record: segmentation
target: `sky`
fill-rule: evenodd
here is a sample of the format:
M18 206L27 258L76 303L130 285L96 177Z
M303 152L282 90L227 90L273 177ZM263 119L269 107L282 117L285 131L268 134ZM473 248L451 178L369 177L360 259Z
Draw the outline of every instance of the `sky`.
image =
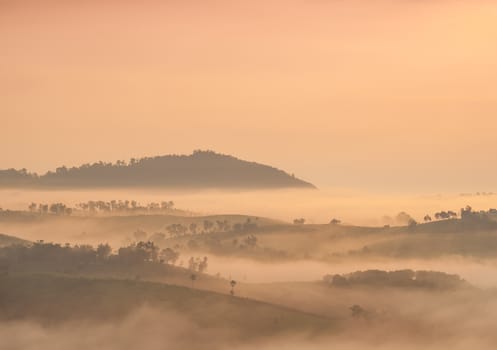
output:
M281 168L321 187L365 188L377 190L410 191L497 191L497 161L497 2L488 0L314 0L220 1L44 0L0 0L0 168L25 168L41 173L61 165L71 166L99 160L108 161L174 153L190 153L195 149L209 149Z

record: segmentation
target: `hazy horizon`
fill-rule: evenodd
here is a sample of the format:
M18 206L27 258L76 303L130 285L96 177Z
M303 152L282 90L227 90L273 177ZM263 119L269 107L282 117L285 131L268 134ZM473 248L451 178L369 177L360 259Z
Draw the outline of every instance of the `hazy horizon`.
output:
M294 175L301 180L308 182L315 186L318 191L327 191L331 190L351 194L361 191L371 194L400 195L398 194L409 195L415 194L427 196L438 195L460 195L482 193L495 193L497 186L492 182L487 183L479 181L474 177L470 177L473 181L453 183L444 183L432 177L425 182L395 183L390 182L390 177L386 177L382 179L370 178L370 173L365 177L363 173L350 174L349 179L333 179L334 183L329 182L326 179L321 182L316 182L311 179L302 177L288 169L283 168L279 168L273 164L265 163L253 159L237 158L244 161L253 162L272 167L281 170L290 175ZM45 175L46 173L55 171L59 167L79 167L85 164L91 164L101 162L114 164L117 161L123 161L127 162L132 158L136 159L161 156L176 155L189 155L196 150L190 152L147 155L133 157L124 157L117 159L98 159L86 162L60 163L52 167L44 168L37 168L25 166L11 167L0 167L0 170L13 169L19 170L24 169L31 173L35 173L38 175ZM191 189L185 188L183 190L177 189L175 191L183 191L187 193L195 189L192 187ZM226 152L218 152L214 150L216 153L228 155L236 157L237 156ZM237 192L237 189L226 189L222 191L228 191ZM241 187L240 190L245 191Z
M190 153L195 149L208 149L275 166L322 187L364 188L389 191L493 191L497 170L493 157L497 144L494 132L496 126L497 92L493 82L497 80L497 3L490 1L363 1L331 2L277 1L253 2L223 1L183 2L50 1L44 2L3 0L0 4L0 116L2 123L1 148L10 150L0 154L0 168L26 168L40 173L58 166L177 153Z

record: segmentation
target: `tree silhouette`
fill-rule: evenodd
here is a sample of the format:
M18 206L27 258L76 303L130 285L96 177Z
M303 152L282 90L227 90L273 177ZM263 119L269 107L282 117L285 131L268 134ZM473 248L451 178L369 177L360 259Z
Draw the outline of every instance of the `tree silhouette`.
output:
M160 253L160 261L165 263L168 264L174 265L178 259L180 254L176 251L170 248L164 248Z
M99 244L96 250L96 254L97 260L102 261L107 260L109 257L112 251L112 249L109 244Z
M349 308L351 310L352 316L352 317L357 318L367 318L368 316L368 312L363 308L359 305L355 304Z
M412 229L413 228L417 226L417 222L413 219L411 218L408 222L407 224L408 228Z
M207 270L208 264L208 258L206 257L204 257L203 260L198 263L198 270L201 274L202 273Z
M230 293L233 297L234 295L234 287L236 286L237 282L235 280L231 280L230 283L231 288Z
M195 235L197 232L197 224L195 223L191 223L189 226L190 233Z

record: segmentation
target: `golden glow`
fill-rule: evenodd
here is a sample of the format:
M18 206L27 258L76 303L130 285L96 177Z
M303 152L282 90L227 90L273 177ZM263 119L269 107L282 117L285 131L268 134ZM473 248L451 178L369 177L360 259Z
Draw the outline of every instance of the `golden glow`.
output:
M43 171L56 166L169 153L187 153L196 148L208 148L280 167L321 186L393 186L410 189L421 187L478 190L492 190L497 171L495 159L497 100L497 6L494 1L266 1L254 2L220 1L171 2L71 1L10 1L0 2L0 87L1 149L0 168L15 167Z

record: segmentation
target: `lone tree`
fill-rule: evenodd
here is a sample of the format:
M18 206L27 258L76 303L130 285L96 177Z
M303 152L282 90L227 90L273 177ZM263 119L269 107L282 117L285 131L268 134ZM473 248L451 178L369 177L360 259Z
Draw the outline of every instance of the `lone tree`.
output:
M192 288L194 288L194 282L197 278L196 274L191 274L190 278L192 282Z
M417 226L417 222L413 219L412 218L408 221L407 225L409 229L412 229L416 227Z
M208 258L205 256L202 261L199 262L197 268L199 273L202 273L206 270L208 266Z
M233 297L234 295L234 287L236 286L237 282L235 280L231 280L230 282L231 288L230 293Z
M352 317L355 318L368 318L369 314L366 310L359 305L355 304L349 308L351 311Z
M110 245L108 244L99 244L96 250L96 259L99 261L105 261L108 259L112 252L112 249Z

